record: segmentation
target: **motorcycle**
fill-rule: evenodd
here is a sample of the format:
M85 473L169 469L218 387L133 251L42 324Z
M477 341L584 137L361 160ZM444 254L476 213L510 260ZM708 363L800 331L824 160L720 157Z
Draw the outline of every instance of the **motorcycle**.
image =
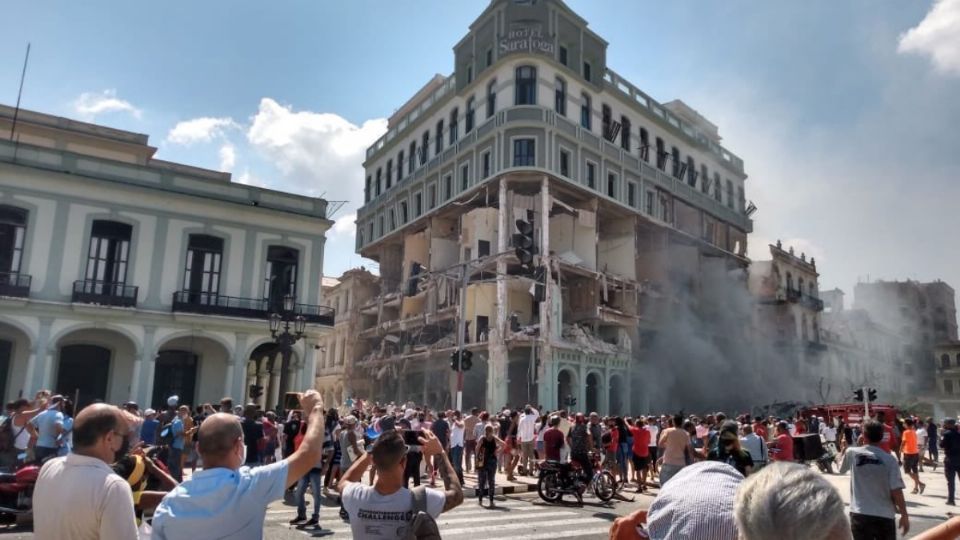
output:
M14 473L5 472L0 474L0 525L18 525L30 523L32 519L32 498L35 485L39 475L40 467L34 464L20 466Z
M545 461L541 463L537 487L539 496L545 501L551 503L561 502L564 495L574 495L580 504L583 504L583 495L587 488L591 487L597 498L604 502L611 500L615 494L615 481L613 475L600 467L599 453L591 452L589 456L593 471L592 477L588 479L582 465L575 461L568 463L553 461Z

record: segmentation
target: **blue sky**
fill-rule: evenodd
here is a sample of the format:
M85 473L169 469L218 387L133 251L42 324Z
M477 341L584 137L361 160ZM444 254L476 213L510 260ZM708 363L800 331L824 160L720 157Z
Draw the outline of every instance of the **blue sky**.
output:
M766 244L778 238L818 258L822 288L839 286L849 293L860 278L943 279L960 288L955 204L960 198L960 0L902 2L889 0L774 2L735 0L659 2L632 0L569 0L568 4L609 42L608 65L661 102L680 97L720 126L725 145L744 159L749 176L747 194L759 206L750 254L761 257ZM0 102L14 104L25 44L33 44L22 106L149 134L160 158L234 172L234 180L347 201L328 243L325 272L332 276L364 261L354 254L350 218L362 196L362 151L383 132L386 118L434 74L452 72L452 48L487 3L480 0L374 0L274 2L223 1L150 3L91 1L19 2L7 7L8 22L0 36Z

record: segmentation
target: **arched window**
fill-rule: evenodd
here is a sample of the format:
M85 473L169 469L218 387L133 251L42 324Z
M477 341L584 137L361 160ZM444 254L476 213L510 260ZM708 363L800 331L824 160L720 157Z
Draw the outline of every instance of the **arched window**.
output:
M950 367L950 356L945 353L940 356L940 365L941 369L946 369ZM958 355L958 365L960 365L960 355Z
M414 172L416 165L416 142L415 140L410 143L409 148L408 173L411 174Z
M474 125L474 109L475 99L472 95L467 101L466 105L465 120L465 133L469 133L473 129Z
M0 205L0 273L6 273L15 274L20 272L22 261L28 212L24 209L11 206Z
M398 184L402 179L403 177L404 159L405 157L403 149L398 153L397 160L397 180Z
M642 160L649 163L649 135L647 129L640 127L640 154Z
M556 113L562 116L566 116L566 83L564 79L557 77L555 81L555 109Z
M422 138L420 152L420 164L425 165L429 155L430 132L428 130L422 134Z
M630 150L631 136L631 132L632 126L629 118L625 116L621 116L621 147L625 150L629 152Z
M379 196L382 192L382 168L378 168L376 172L375 191L376 196Z
M734 190L732 181L728 179L727 181L726 179L727 206L732 209L734 206Z
M537 74L536 69L532 66L521 66L516 68L515 75L515 105L536 105L536 82Z
M386 189L390 189L392 185L393 173L393 161L388 159L386 166Z
M789 291L793 289L793 277L791 273L787 271L786 278L786 289Z
M450 130L449 139L451 146L458 140L459 130L459 111L457 107L452 109L450 116Z
M591 99L589 95L584 92L581 96L581 126L588 130L592 130L592 112Z
M798 292L800 292L801 296L804 290L804 281L803 277L798 277Z
M663 171L665 170L667 154L665 150L665 144L662 138L657 137L655 147L656 150L657 168Z
M496 80L492 80L487 86L487 91L486 108L487 118L492 117L495 112L496 108Z
M443 140L444 122L442 118L436 123L435 150L435 155L439 155L442 151L443 147ZM453 123L451 123L451 144L455 143L454 128Z

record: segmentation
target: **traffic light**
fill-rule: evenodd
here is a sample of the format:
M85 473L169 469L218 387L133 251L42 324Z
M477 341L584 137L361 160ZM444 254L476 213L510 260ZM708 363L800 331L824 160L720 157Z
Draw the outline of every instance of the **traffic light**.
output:
M536 250L535 247L533 212L528 210L526 220L520 219L516 220L517 233L513 234L513 244L515 248L515 254L520 262L528 271L532 268L533 256Z
M464 350L462 354L462 371L469 371L472 367L472 359L473 353L469 350Z
M877 393L876 389L869 389L868 392L868 396L869 402L873 402L877 400Z
M257 399L263 395L263 389L264 389L262 385L253 384L249 386L249 394L251 399Z
M854 392L855 400L855 401L859 402L863 402L864 400L864 394L863 389L858 389Z
M450 363L452 371L459 371L459 352L454 350L451 354L451 363Z

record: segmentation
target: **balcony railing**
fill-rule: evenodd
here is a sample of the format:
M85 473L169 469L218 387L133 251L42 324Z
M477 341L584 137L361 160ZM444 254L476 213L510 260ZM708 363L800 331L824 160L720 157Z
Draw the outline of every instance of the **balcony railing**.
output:
M123 307L136 307L139 287L119 283L89 280L79 280L74 282L72 298L72 302Z
M28 298L32 280L30 275L13 272L0 272L0 296Z
M786 297L789 302L799 302L802 296L802 292L796 289L788 288L786 291Z
M173 311L180 312L249 318L266 320L271 313L279 309L278 302L273 302L269 299L262 299L235 297L206 292L178 291L173 294ZM296 304L295 312L303 315L308 323L333 326L335 319L335 314L333 309L329 307L305 304Z
M824 307L824 302L820 299L816 297L807 295L802 298L801 302L807 307L816 311L823 311Z

